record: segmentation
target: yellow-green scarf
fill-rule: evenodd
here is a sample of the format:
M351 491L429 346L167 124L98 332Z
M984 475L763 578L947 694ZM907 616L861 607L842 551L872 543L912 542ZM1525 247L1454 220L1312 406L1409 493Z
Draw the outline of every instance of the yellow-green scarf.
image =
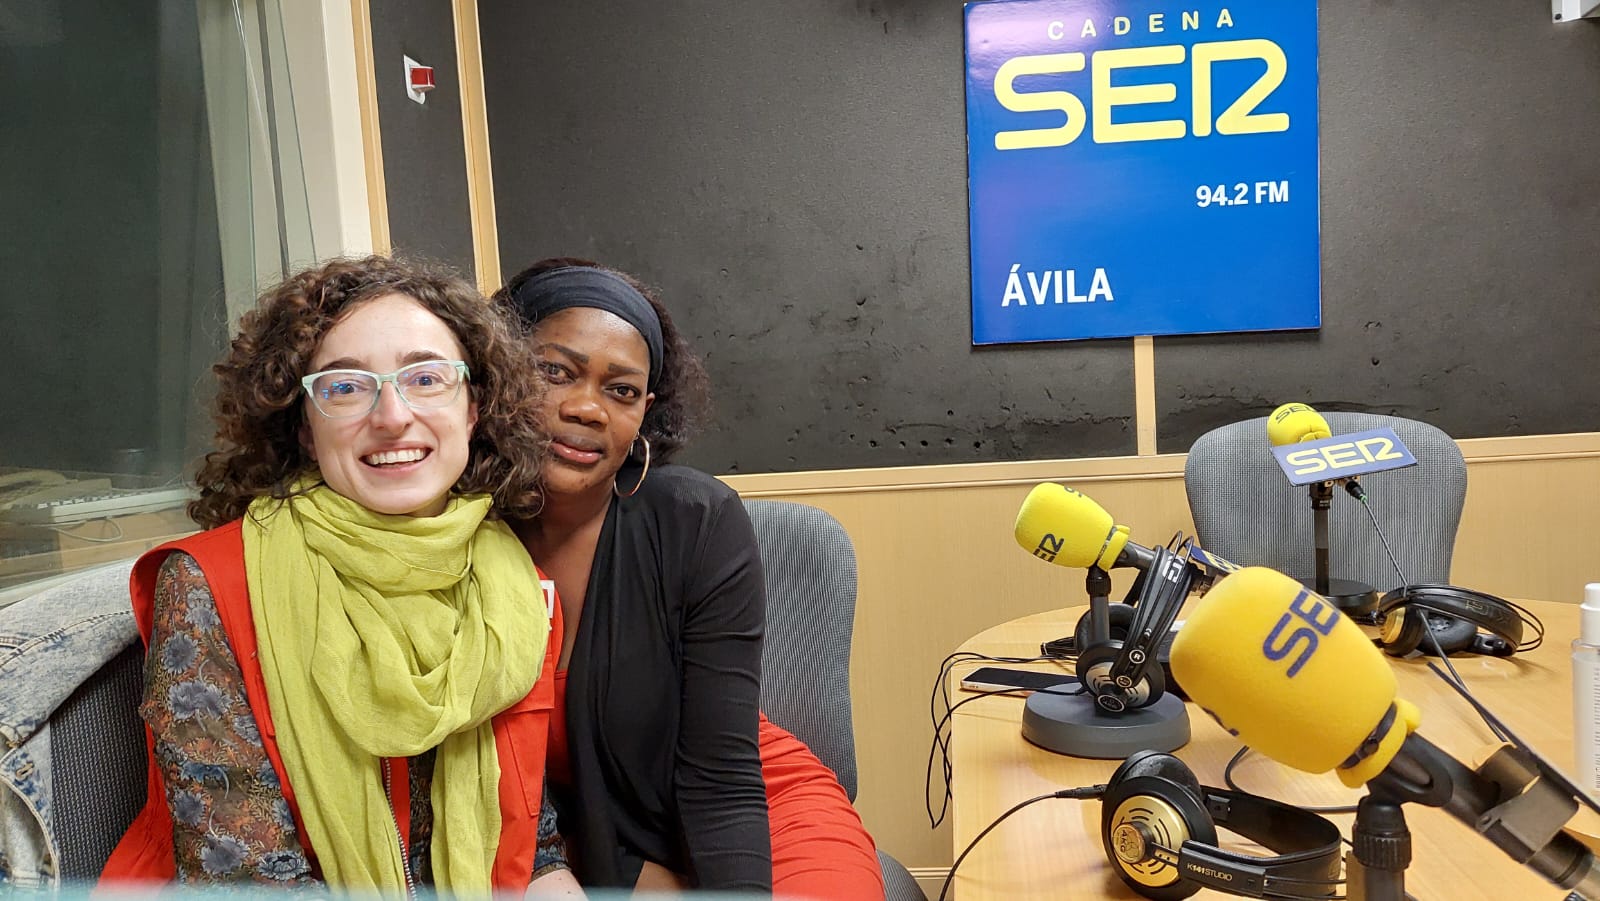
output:
M540 673L550 625L535 569L521 543L502 522L484 520L491 503L489 496L454 497L438 517L379 515L321 485L285 500L257 499L244 519L245 564L260 660L278 746L310 841L330 886L400 893L407 887L394 822L383 788L380 757L410 757L438 747L431 797L434 816L432 860L436 886L457 893L488 893L500 833L499 768L490 717L526 696Z

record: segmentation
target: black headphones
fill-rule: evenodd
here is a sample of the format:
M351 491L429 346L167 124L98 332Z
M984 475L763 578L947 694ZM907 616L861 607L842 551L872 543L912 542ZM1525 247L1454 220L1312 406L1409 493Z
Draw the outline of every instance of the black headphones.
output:
M1195 573L1186 558L1160 546L1153 551L1154 561L1140 575L1128 595L1138 597L1136 604L1108 604L1109 635L1103 637L1095 636L1091 614L1083 614L1074 628L1074 645L1077 655L1074 673L1100 709L1111 714L1151 705L1166 692L1166 679L1160 655L1180 608L1191 587Z
M1156 901L1176 901L1207 887L1229 893L1254 897L1334 898L1339 895L1342 851L1339 827L1316 813L1251 794L1203 786L1183 762L1169 754L1145 750L1126 758L1103 789L1101 825L1105 855L1120 878L1138 894ZM1260 857L1217 847L1218 825L1274 851L1278 856Z
M1073 641L1076 651L1075 673L1088 692L1097 699L1097 705L1112 712L1147 706L1160 698L1165 691L1165 673L1160 666L1146 670L1137 681L1122 690L1115 685L1109 673L1127 645L1136 609L1125 603L1108 604L1109 637L1098 642L1094 640L1092 617L1088 612L1082 615L1075 627Z
M1507 658L1517 651L1530 649L1537 643L1524 644L1524 624L1531 626L1536 634L1535 642L1542 638L1543 626L1524 609L1499 597L1468 589L1441 584L1412 584L1393 589L1381 598L1374 614L1380 633L1375 641L1386 653L1399 657L1420 649L1424 654L1434 654L1434 647L1426 635L1431 631L1444 655L1462 652Z

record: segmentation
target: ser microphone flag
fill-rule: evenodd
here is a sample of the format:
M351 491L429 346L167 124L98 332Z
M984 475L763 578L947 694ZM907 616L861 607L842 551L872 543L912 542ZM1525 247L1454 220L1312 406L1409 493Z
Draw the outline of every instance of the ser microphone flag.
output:
M1275 459L1292 485L1301 486L1324 482L1348 480L1363 475L1415 465L1417 461L1392 428L1382 428L1335 436L1324 417L1305 404L1287 403L1278 407L1267 418L1267 436ZM1351 493L1361 496L1359 486Z

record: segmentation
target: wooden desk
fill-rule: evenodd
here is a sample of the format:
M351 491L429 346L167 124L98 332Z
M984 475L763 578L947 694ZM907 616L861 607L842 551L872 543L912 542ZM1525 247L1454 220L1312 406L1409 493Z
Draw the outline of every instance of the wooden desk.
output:
M1051 799L1018 811L983 839L958 869L952 891L958 901L1060 897L1138 899L1106 863L1100 837L1100 803ZM953 857L1003 812L1022 800L1066 788L1106 782L1120 762L1073 758L1040 749L1021 738L1022 699L996 696L973 701L954 712L951 725ZM1546 643L1537 650L1511 658L1458 657L1452 660L1474 695L1524 741L1555 764L1571 773L1571 641L1576 635L1578 612L1573 604L1523 602L1547 625ZM1441 810L1406 804L1405 813L1413 838L1413 861L1407 872L1407 890L1420 901L1561 898L1563 893ZM1394 660L1400 695L1418 704L1424 715L1418 732L1469 766L1480 762L1493 746L1493 736L1471 707L1427 669L1425 658ZM1306 807L1354 804L1365 792L1345 788L1333 774L1306 775L1251 752L1235 770L1235 780L1245 790ZM1084 607L1046 612L1005 623L974 636L959 649L997 656L1035 657L1041 641L1070 635ZM1190 703L1191 742L1176 751L1205 785L1222 786L1224 765L1241 745ZM955 665L949 683L953 701L969 695L959 690L960 677L983 663ZM1223 831L1222 844L1248 850L1247 840ZM1330 816L1348 838L1353 814ZM1027 667L1071 673L1070 667L1036 663ZM1231 897L1203 889L1197 897Z
M196 531L196 527L181 507L158 512L121 515L58 527L43 525L22 525L0 522L0 590L103 563L134 557L151 548Z

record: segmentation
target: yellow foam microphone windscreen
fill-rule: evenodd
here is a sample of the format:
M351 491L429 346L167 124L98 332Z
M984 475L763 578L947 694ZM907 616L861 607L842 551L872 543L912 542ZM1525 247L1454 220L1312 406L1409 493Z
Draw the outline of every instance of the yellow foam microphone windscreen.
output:
M1188 615L1172 646L1170 663L1173 676L1193 700L1247 746L1281 763L1313 774L1336 770L1347 785L1360 785L1386 767L1420 718L1416 707L1397 698L1395 674L1370 639L1332 604L1278 571L1252 566L1222 578Z
M1039 558L1065 567L1086 568L1094 566L1110 570L1130 539L1127 527L1114 524L1111 515L1092 499L1070 488L1054 483L1041 483L1032 489L1019 510L1014 533L1019 544Z
M1307 405L1300 403L1287 403L1276 408L1267 418L1267 432L1269 443L1273 446L1282 446L1331 437L1331 430L1324 417Z

